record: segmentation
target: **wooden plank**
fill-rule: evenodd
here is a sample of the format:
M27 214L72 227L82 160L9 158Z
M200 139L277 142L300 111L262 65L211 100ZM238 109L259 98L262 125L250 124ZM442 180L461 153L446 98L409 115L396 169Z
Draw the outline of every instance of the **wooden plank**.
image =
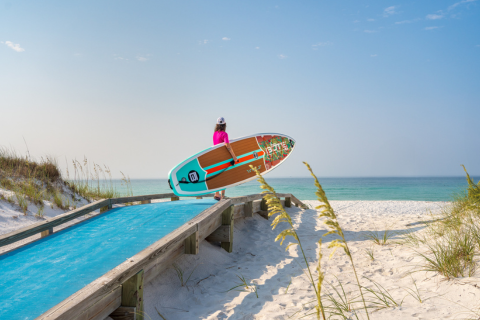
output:
M219 227L222 223L222 212L229 207L230 207L231 203L230 199L223 199L213 206L205 210L190 221L189 224L198 224L199 238L200 241L204 239Z
M207 237L204 239L210 242L231 242L231 229L230 225L222 225L218 228L211 234Z
M143 204L150 204L151 203L151 199L147 199L149 200L141 200L140 203Z
M118 308L115 311L110 314L110 318L114 320L134 320L138 319L137 316L137 309L134 307L124 307L122 306Z
M148 200L162 199L166 199L171 198L177 196L173 193L166 193L164 194L159 194L145 195L133 196L114 198L111 199L111 203L114 204L119 204L132 202L136 202ZM207 195L202 195L202 197L212 197L215 195L213 194L205 194Z
M204 197L200 196L198 197L195 198L197 199L202 199Z
M247 201L249 202L245 202L244 207L244 216L247 217L253 217L253 201Z
M50 228L47 230L41 232L41 238L47 237L49 235L53 234L53 228L54 227Z
M285 200L285 207L291 207L291 197L286 197Z
M180 242L170 249L169 251L153 260L150 264L145 267L144 280L147 283L153 280L160 275L163 271L172 266L172 265L180 256L184 255L185 250L184 246L184 242Z
M122 296L121 307L134 307L136 310L136 319L140 320L144 320L143 290L144 284L144 270L140 270L139 272L130 278L122 284Z
M85 206L65 213L52 218L49 218L44 221L33 224L6 234L0 236L0 247L4 246L29 237L40 232L48 230L86 214L105 206L109 204L110 199L97 201Z
M185 239L185 254L198 254L199 250L199 234L197 230L196 232L191 235Z
M232 204L229 208L225 209L222 213L222 225L225 226L230 226L229 231L230 235L228 241L222 241L221 243L221 247L230 253L233 251L233 243L234 221L233 217L234 213L234 207Z
M180 241L183 246L185 238L196 231L196 226L192 226L185 224L126 261L99 278L92 282L63 301L42 314L38 319L63 319L68 320L72 318L82 310L93 303L115 287L121 284L160 256L168 252L172 247L176 247Z
M180 200L178 196L173 196L175 197L171 197L171 201L179 201Z
M80 314L70 320L103 320L119 307L121 303L121 297L122 289L120 285L113 290L102 298L97 301L92 305L88 307L84 310Z
M263 211L268 211L268 206L266 201L265 198L262 198L261 205L260 204L260 209Z
M291 195L291 200L294 204L303 209L308 209L308 207L301 201L293 195Z

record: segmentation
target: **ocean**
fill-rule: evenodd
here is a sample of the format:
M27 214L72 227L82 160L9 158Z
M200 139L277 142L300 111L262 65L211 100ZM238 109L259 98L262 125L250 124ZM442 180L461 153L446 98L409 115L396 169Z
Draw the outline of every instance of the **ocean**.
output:
M454 195L464 192L468 185L465 177L416 177L394 178L318 178L324 189L329 200L400 200L423 201L450 201ZM316 200L314 178L270 178L266 177L266 181L280 193L291 193L301 200ZM134 195L165 193L171 192L166 179L133 179L131 182ZM226 195L232 197L262 192L256 180L226 190ZM124 191L124 187L119 182L115 184L119 191ZM477 182L480 177L472 177Z

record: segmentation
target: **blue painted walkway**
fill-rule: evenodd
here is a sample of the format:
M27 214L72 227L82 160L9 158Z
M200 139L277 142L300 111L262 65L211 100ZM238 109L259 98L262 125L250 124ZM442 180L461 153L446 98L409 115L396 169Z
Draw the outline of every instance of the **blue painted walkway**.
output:
M217 202L213 200L188 200L157 203L117 208L30 244L0 257L0 319L21 320L34 319L66 298L163 237Z

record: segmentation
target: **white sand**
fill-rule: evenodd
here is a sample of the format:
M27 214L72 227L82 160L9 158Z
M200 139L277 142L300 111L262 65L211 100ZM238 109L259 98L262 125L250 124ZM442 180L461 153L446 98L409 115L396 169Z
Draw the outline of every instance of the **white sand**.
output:
M273 241L282 228L272 231L269 222L255 214L255 217L235 222L234 251L230 254L213 244L202 242L199 255L182 257L177 263L185 272L185 278L194 270L186 286L182 287L174 269L167 270L154 281L146 284L144 295L146 313L153 319L160 319L157 310L168 320L197 319L297 319L309 313L305 305L315 299L314 292L302 270L294 260L301 261L298 257L298 247L291 247L288 252ZM480 307L478 278L461 279L453 281L443 281L442 277L430 272L410 272L421 269L421 259L406 245L393 244L385 246L373 245L371 241L364 240L365 231L383 230L387 227L398 232L413 228L421 229L421 225L406 227L409 223L430 219L429 212L437 212L446 203L436 202L394 201L332 201L346 234L363 285L372 286L364 277L372 279L382 285L401 306L388 308L370 313L370 319L457 319L469 317L468 308ZM326 230L317 217L316 210L302 210L290 207L288 211L294 219L305 250L310 260L312 271L316 269L317 241ZM328 283L335 284L337 276L349 291L357 291L350 263L345 254L339 250L332 259L328 260L330 249L326 248L333 237L327 237L324 242L322 268L326 275L325 288L329 287ZM253 291L227 291L241 282L236 276L242 276L257 286L258 299ZM416 281L423 304L408 294L406 290L415 288L412 279ZM375 260L371 260L364 251L373 247ZM313 206L318 205L317 201L306 201ZM315 316L308 316L301 319L315 319Z
M144 294L145 310L150 319L161 319L156 310L167 320L198 319L298 319L308 313L308 303L315 299L314 292L302 270L294 259L302 263L298 255L298 247L291 247L288 252L273 240L284 227L280 226L272 232L270 222L255 214L254 218L235 220L234 251L229 254L218 246L205 241L201 243L199 255L191 255L180 258L176 263L185 271L185 279L194 270L187 284L182 287L174 269L168 269L154 281L146 284ZM430 219L429 212L437 212L446 203L436 202L392 201L332 201L344 229L363 285L371 286L364 276L372 279L383 286L401 306L388 308L370 313L370 319L460 319L469 317L468 308L480 307L480 282L478 277L444 281L442 277L430 272L409 272L421 270L422 260L417 257L414 250L405 245L393 244L385 246L374 245L363 237L366 231L391 229L400 232L412 228L422 229L422 225L406 226L407 224ZM298 208L288 208L294 220L313 271L317 262L317 241L326 230L323 224L316 217L318 213L314 210L302 210ZM331 249L326 249L332 237L324 239L322 268L326 276L324 288L328 288L330 283L335 284L337 276L349 291L356 291L351 265L345 254L339 250L332 259L327 260ZM0 235L40 220L33 216L35 208L26 216L7 203L0 201ZM253 291L227 291L241 282L236 276L244 276L249 283L256 283L258 299ZM414 288L412 277L416 281L423 303L417 301L405 291ZM56 216L64 211L45 206L45 217ZM371 261L364 251L373 247L375 260ZM305 201L312 207L319 204L315 201ZM301 319L316 319L313 315ZM0 253L7 249L1 248Z

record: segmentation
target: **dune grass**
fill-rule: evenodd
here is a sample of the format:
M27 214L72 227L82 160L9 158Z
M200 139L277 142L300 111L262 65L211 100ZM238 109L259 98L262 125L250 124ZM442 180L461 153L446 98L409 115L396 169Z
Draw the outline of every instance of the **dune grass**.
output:
M443 209L439 216L426 223L426 228L421 234L412 232L405 234L403 238L405 243L417 248L416 251L423 261L420 271L429 271L438 273L448 280L460 277L469 277L474 275L478 267L478 259L476 258L480 253L480 182L476 184L470 177L466 169L464 168L468 184L467 190L463 193L455 195L450 205Z
M14 149L0 148L0 188L11 192L4 194L0 197L13 205L17 205L24 214L28 215L29 205L36 205L37 216L42 217L44 213L45 200L49 202L52 208L56 207L65 210L76 208L78 202L84 199L88 201L122 196L123 194L117 191L111 177L111 173L107 166L103 166L93 163L93 170L86 158L81 162L74 160L73 180L69 178L69 171L67 167L67 176L65 180L56 160L52 157L43 157L38 161L28 155L24 156L17 153ZM127 195L133 195L130 179L123 174L122 184L126 184Z

